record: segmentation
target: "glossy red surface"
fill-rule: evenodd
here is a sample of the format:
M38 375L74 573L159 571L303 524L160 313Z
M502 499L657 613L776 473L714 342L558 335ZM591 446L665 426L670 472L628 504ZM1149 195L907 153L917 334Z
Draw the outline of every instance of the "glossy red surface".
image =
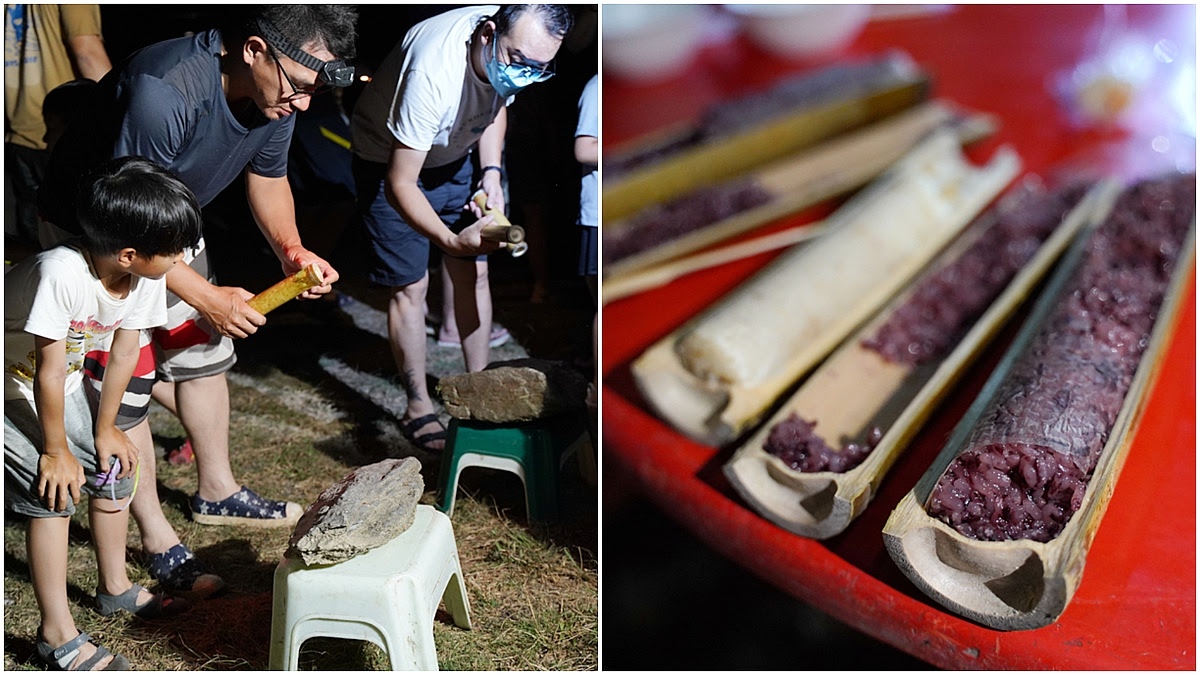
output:
M759 516L738 497L720 472L733 450L704 447L685 438L648 412L633 383L629 364L646 348L696 314L769 261L774 254L765 254L679 279L669 286L606 305L603 314L603 458L625 471L647 496L714 548L785 591L824 610L845 623L940 667L960 669L1195 669L1196 296L1194 270L1160 374L1104 520L1091 547L1083 580L1071 604L1055 624L1038 630L1002 633L961 619L922 594L900 573L884 549L880 532L892 508L923 473L994 367L1016 327L1011 326L950 394L887 477L869 509L841 535L821 543L788 533ZM873 22L842 56L867 56L898 47L934 76L934 95L998 115L1003 126L996 137L972 151L973 158L984 159L1001 143L1012 143L1030 172L1046 173L1066 167L1096 167L1126 178L1159 171L1168 155L1194 169L1195 139L1173 133L1177 121L1168 102L1169 74L1179 65L1161 64L1123 128L1083 129L1075 126L1048 86L1056 74L1068 71L1096 51L1104 10L1095 6L961 6L941 14ZM632 86L606 78L603 84L604 146L611 147L648 130L695 115L709 102L812 66L775 60L737 40L706 47L687 76L652 86ZM1126 27L1152 44L1166 38L1195 64L1195 6L1128 6ZM810 212L767 227L760 232L805 222ZM1165 155L1150 148L1157 135L1174 145Z

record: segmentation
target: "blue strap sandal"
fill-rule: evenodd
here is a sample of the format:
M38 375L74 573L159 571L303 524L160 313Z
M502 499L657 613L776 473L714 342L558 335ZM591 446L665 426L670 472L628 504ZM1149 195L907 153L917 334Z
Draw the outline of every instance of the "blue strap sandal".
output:
M111 616L120 611L126 611L140 618L150 620L175 616L190 608L190 603L185 599L172 597L162 593L154 594L151 600L141 604L137 604L138 595L145 589L140 585L134 584L124 593L113 595L96 592L97 611L103 616Z
M102 646L95 644L96 650L91 657L78 664L73 664L80 657L80 647L92 640L86 632L80 631L78 636L56 648L44 641L40 627L37 632L36 649L38 657L48 669L60 671L90 671L108 656L113 656L112 660L101 671L131 670L128 660L123 656L114 654Z

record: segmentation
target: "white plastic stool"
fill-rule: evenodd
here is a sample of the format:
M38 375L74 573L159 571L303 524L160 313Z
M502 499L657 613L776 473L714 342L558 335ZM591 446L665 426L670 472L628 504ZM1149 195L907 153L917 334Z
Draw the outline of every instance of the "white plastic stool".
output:
M417 505L414 524L390 542L347 561L331 565L307 567L300 559L284 558L275 570L270 665L273 670L297 670L300 647L307 638L319 636L365 640L376 644L387 653L393 670L438 670L437 657L433 639L433 619L441 598L457 626L470 629L469 605L450 519L431 506Z

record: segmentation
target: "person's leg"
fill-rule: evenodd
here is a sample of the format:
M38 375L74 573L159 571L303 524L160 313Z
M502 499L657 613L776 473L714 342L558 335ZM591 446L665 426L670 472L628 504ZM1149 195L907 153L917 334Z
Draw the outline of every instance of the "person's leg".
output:
M488 365L490 354L489 342L492 319L492 304L486 260L452 258L447 256L443 259L454 289L456 319L467 372L476 372L482 370Z
M442 319L437 336L439 343L458 343L460 339L455 316L453 283L446 265L445 261L448 256L442 255L438 265L441 288L441 307Z
M225 373L212 375L175 383L175 397L178 416L192 442L198 476L198 493L201 499L209 501L222 501L240 490L241 486L234 477L229 461L229 430L230 408L228 386Z
M390 347L407 396L407 405L401 421L406 424L434 413L434 406L426 381L426 336L424 328L424 305L430 277L426 273L419 281L403 286L393 287L388 306L388 330ZM440 423L432 420L425 424L409 430L411 437L415 438L443 430ZM432 439L423 444L427 450L441 450L444 446L444 439Z
M128 529L129 511L121 509L124 500L115 500L92 497L89 501L89 516L92 532L93 545L96 553L98 572L97 592L109 595L119 595L128 591L133 585L126 572L126 545ZM143 588L138 594L137 603L141 605L153 601L154 595Z

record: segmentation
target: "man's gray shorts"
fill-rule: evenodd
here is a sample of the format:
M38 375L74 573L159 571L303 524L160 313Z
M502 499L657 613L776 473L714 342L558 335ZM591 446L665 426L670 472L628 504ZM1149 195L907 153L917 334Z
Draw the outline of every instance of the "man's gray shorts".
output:
M72 516L76 506L68 496L68 508L64 511L54 511L46 508L37 493L38 467L43 441L41 425L31 404L23 398L4 401L5 501L6 507L17 513L33 517ZM93 435L94 413L83 385L64 399L65 430L69 449L83 467L86 481L81 491L93 497L124 499L133 493L134 483L133 474L110 485L95 488L95 480L98 473L98 456Z

